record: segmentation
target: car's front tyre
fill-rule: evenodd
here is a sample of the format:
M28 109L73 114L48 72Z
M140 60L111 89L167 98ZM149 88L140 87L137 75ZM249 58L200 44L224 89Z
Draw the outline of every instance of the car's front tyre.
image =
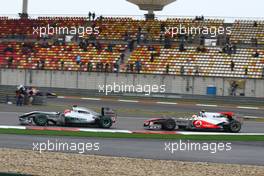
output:
M175 129L176 128L176 124L175 120L171 119L167 119L162 125L162 128L165 130L171 131Z
M33 120L36 125L39 126L45 126L49 123L48 122L47 116L42 114L39 114L35 116Z
M104 116L100 118L99 121L99 127L102 128L110 128L112 125L112 121L111 117L106 117Z
M238 133L241 129L241 123L238 121L234 120L232 121L231 121L228 127L228 131L234 133Z

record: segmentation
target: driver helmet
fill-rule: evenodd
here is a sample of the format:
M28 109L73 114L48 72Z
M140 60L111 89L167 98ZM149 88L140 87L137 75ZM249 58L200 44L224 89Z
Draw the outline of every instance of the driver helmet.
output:
M205 117L205 110L201 110L200 115L201 117Z

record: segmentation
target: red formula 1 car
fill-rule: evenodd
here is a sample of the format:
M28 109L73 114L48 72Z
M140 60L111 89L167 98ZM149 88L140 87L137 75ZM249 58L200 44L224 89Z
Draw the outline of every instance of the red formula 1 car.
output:
M144 121L144 128L146 129L159 130L166 130L171 131L176 129L193 130L218 130L228 132L236 133L240 131L241 130L242 122L242 118L240 117L234 116L236 115L232 112L217 112L219 113L211 112L207 112L201 111L198 115L194 115L190 118L156 118Z

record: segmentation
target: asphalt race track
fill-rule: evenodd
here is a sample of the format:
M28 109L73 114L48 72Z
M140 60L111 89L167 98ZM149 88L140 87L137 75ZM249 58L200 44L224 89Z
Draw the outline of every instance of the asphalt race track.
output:
M264 151L263 153L264 146L264 142L252 142L248 143L238 142L231 142L232 150L228 151L219 151L215 153L211 153L210 151L176 151L172 153L171 151L165 150L165 143L180 143L176 140L160 140L138 139L106 139L84 138L56 137L32 136L26 136L4 135L0 135L0 148L9 148L22 149L33 150L33 144L40 143L47 143L47 141L61 143L99 143L100 150L96 151L86 151L85 154L125 157L137 158L152 159L173 160L186 161L205 162L237 164L264 165ZM61 151L59 152L69 152L69 151ZM76 151L71 151L70 152L77 153ZM223 142L222 140L217 142ZM195 143L201 143L200 141Z
M143 113L146 110L152 112L190 112L194 114L198 112L202 109L206 109L206 111L216 112L221 111L232 111L236 113L241 114L245 116L253 116L264 117L264 109L254 110L246 109L226 108L224 109L220 107L200 107L188 105L177 105L145 104L123 102L113 101L98 101L74 99L49 99L49 106L33 106L31 107L27 106L21 107L17 107L14 105L0 105L0 125L18 125L18 116L23 113L27 112L40 110L41 111L50 111L61 112L67 107L69 107L74 104L90 108L95 108L99 109L103 106L108 107L115 109L123 109L127 110L132 109L135 111L128 113L124 112L118 113L118 118L117 123L112 127L116 129L127 130L142 130L144 120L151 118L156 118L161 116L150 114ZM245 121L242 127L241 133L264 133L264 122ZM51 105L59 105L64 107L57 107Z
M143 124L144 120L149 119L145 117L118 117L118 120L116 124L112 127L113 129L128 130L143 130ZM18 120L18 116L23 113L21 112L0 112L0 119L1 125L7 125L14 126L19 125ZM245 121L242 127L241 133L264 133L264 122L257 122L249 121Z
M177 160L184 161L214 162L219 163L232 163L241 164L264 165L264 142L232 142L232 150L228 152L226 151L220 151L216 153L211 153L207 151L177 151L173 154L164 150L164 142L180 142L175 140L166 141L162 140L134 139L106 139L84 138L58 137L32 136L0 135L0 148L15 148L32 150L32 142L47 142L47 140L58 140L62 142L100 142L100 150L98 151L87 152L86 154L129 157L152 159ZM185 105L164 105L146 104L111 101L97 101L83 100L51 99L48 106L17 107L13 105L0 105L0 125L18 125L18 115L27 112L35 110L48 111L62 111L67 106L75 104L94 109L104 106L116 109L133 109L140 112L133 116L133 115L125 112L119 113L118 122L113 127L114 129L129 130L142 130L143 121L153 117L161 117L150 114L143 114L141 110L169 112L189 112L196 113L202 109L206 109L208 111L231 111L248 116L253 116L264 117L264 110L262 109L255 110L231 108L209 107L203 108L195 106ZM241 131L243 133L264 133L264 122L245 121ZM52 106L52 104L62 106ZM225 141L217 141L221 143Z

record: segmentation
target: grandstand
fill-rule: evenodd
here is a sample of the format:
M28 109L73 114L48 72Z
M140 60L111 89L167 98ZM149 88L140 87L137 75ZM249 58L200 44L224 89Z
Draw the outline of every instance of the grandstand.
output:
M96 71L96 64L99 63L112 65L116 63L120 57L120 55L128 49L127 41L123 39L129 34L130 40L137 40L139 26L142 34L148 34L145 42L138 43L134 44L136 49L132 51L126 59L124 65L129 64L134 64L138 59L142 64L142 69L141 73L150 74L162 74L166 73L166 68L169 64L169 70L166 74L181 75L180 68L183 66L185 70L183 75L202 76L237 77L242 78L245 76L245 68L249 68L247 74L249 78L262 78L264 65L264 51L261 47L263 43L264 37L261 33L264 29L263 21L241 21L237 20L231 26L233 32L230 36L231 42L237 44L238 48L236 54L228 54L219 52L223 46L207 47L207 52L197 52L196 49L199 45L199 39L190 44L186 43L186 51L179 51L179 39L176 37L172 39L173 46L167 50L164 46L164 39L160 39L161 31L161 25L170 26L176 26L180 24L186 24L186 26L216 26L225 25L224 20L219 19L199 21L192 19L184 19L178 18L163 20L138 20L131 18L112 18L98 19L94 21L90 21L86 18L82 17L40 17L36 19L10 19L7 17L0 17L0 33L1 39L6 41L0 43L0 62L2 68L7 68L8 62L8 58L12 57L13 60L10 68L27 69L38 69L37 65L40 60L45 60L45 65L44 69L51 70L56 70L60 69L61 61L64 60L65 70L87 71L87 65L89 62L93 64L91 71ZM90 40L89 36L84 36L90 42L85 51L79 46L77 40L57 46L53 45L56 38L49 40L49 47L44 48L40 46L44 39L33 34L33 26L44 26L48 24L55 24L58 26L79 26L90 25L92 24L100 27L100 34L94 39ZM32 52L24 54L22 45L25 43L30 43L30 39L33 44ZM148 46L153 46L157 49L155 59L152 63L150 60L152 51L148 51ZM100 51L92 45L96 39L102 43ZM83 58L81 67L75 62L75 58L78 54ZM106 51L110 41L114 41L114 46L113 51ZM230 71L230 60L236 63L234 71ZM8 46L15 50L12 52L3 52ZM257 47L253 44L253 39L257 39ZM258 57L253 56L255 52L259 53ZM126 68L119 71L124 72L128 71ZM110 72L114 70L109 67Z
M4 16L0 17L0 68L6 69L48 70L57 71L96 72L108 72L132 74L163 75L201 77L245 79L264 79L264 21L258 20L248 20L236 19L231 23L219 18L192 17L192 18L183 17L160 19L154 16L153 11L160 10L167 4L173 1L166 1L159 7L155 5L148 7L146 1L129 1L138 4L141 9L149 9L149 13L152 17L148 16L144 19L138 19L131 17L110 17L98 16L93 19L89 16L85 17L47 16L30 17L27 13L27 8L24 4L23 12L19 18ZM92 34L86 34L80 37L76 34L50 34L47 30L45 35L39 35L34 29L48 26L53 28L60 27L69 28L82 26L92 28ZM171 37L172 30L168 30L167 27L179 28L182 26L199 28L200 33L196 35L190 34L178 34ZM204 27L216 29L221 27L230 29L232 33L226 32L212 36L208 34L203 34ZM98 28L99 33L93 33L95 28ZM81 62L76 60L77 57L81 58Z

